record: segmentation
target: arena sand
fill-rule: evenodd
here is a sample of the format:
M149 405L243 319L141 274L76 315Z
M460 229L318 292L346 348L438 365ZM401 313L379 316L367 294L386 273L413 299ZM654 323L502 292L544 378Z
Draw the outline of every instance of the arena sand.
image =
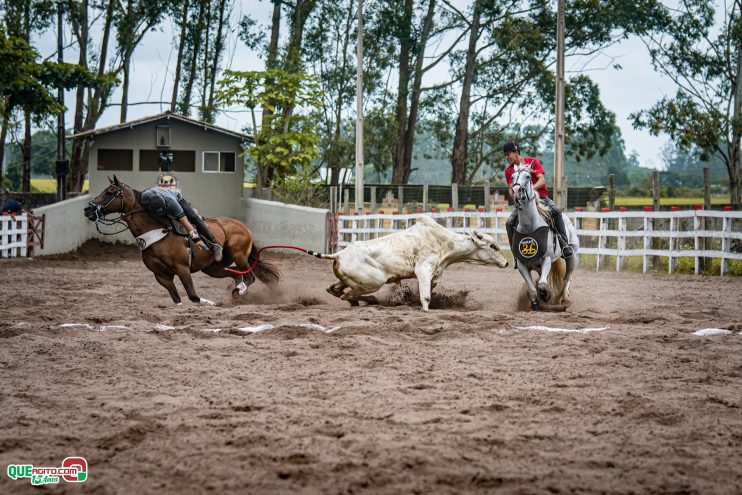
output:
M40 493L26 480L10 480L5 472L8 463L56 466L67 456L83 456L89 463L88 481L78 484L61 483L43 492L66 493L657 493L742 493L742 340L739 310L742 299L742 279L578 271L573 286L573 305L564 313L535 313L516 311L522 281L515 270L459 265L446 271L429 314L409 303L417 298L410 286L382 291L382 306L352 308L323 291L334 280L329 262L298 254L266 254L284 270L279 294L257 283L238 304L231 300L229 281L195 276L200 296L216 301L218 306L174 305L141 262L136 247L103 246L92 241L71 255L0 262L0 370L0 427L1 493ZM732 334L700 338L692 333L705 327L732 330ZM538 326L571 330L602 329L591 332L555 332L522 328ZM271 324L274 328L250 335L237 329Z

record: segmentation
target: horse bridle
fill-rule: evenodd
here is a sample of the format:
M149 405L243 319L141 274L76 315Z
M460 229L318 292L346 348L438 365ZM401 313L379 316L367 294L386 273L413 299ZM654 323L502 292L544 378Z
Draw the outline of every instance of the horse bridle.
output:
M526 204L531 202L535 197L536 193L533 191L533 197L529 196L528 191L529 187L524 190L525 196L525 200L514 199L516 207L520 209L522 204L525 202ZM530 171L525 168L516 168L514 173L512 181L514 185L518 180L520 174L524 173L528 173L528 179L529 185L531 182L531 175ZM523 189L523 187L519 185L520 188Z
M91 199L87 205L94 211L96 218L95 222L97 231L104 235L116 235L129 229L128 223L124 223L133 214L144 210L144 208L135 209L127 213L123 212L124 209L125 183L112 183L109 187L113 187L116 191L112 198L104 205L95 204ZM118 218L110 219L106 219L104 211L107 207L115 201L119 196L121 199L121 213ZM100 223L108 226L120 224L125 226L122 230L112 233L102 232L99 227Z

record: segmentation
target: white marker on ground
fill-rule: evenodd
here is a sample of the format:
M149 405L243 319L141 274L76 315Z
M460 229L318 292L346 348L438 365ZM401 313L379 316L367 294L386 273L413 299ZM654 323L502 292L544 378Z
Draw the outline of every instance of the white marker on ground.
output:
M519 327L515 327L521 330L530 330L550 332L577 333L582 333L597 332L606 330L610 327L587 328L579 329L568 329L564 328L550 327L535 325L536 326Z
M715 328L705 328L692 333L694 334L692 335L701 336L726 335L728 335L733 332L727 329Z

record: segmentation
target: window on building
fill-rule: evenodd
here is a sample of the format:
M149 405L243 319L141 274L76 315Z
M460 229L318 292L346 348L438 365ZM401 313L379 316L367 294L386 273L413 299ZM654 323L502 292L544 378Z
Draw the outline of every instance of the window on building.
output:
M97 170L122 171L133 171L133 150L119 149L98 149L97 157L98 155Z
M171 130L170 126L161 125L156 127L156 147L170 147Z
M168 171L185 172L195 172L195 151L191 150L175 150L171 151L157 150L140 150L139 155L139 171L152 171L157 172L163 170L164 163L164 159L168 159Z
M207 151L203 153L203 172L208 173L227 173L236 171L236 152L225 152Z

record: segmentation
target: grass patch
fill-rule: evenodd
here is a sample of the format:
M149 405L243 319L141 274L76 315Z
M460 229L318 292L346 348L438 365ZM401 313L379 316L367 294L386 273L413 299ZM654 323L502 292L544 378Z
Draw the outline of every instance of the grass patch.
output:
M616 256L605 256L604 261L600 270L597 269L597 255L588 254L580 255L579 269L590 271L615 271L616 267ZM676 269L672 274L679 274L690 275L695 274L695 257L682 257L677 259ZM643 256L625 256L621 271L641 273L643 269ZM668 274L669 264L669 257L664 256L656 257L655 265L649 264L648 273ZM719 275L721 267L721 259L715 258L709 258L706 267L701 269L699 275ZM742 276L742 260L729 260L729 269L724 276Z
M57 193L57 180L52 178L31 178L31 192L48 193ZM85 180L83 186L83 192L87 192L89 189L89 185L88 180Z

